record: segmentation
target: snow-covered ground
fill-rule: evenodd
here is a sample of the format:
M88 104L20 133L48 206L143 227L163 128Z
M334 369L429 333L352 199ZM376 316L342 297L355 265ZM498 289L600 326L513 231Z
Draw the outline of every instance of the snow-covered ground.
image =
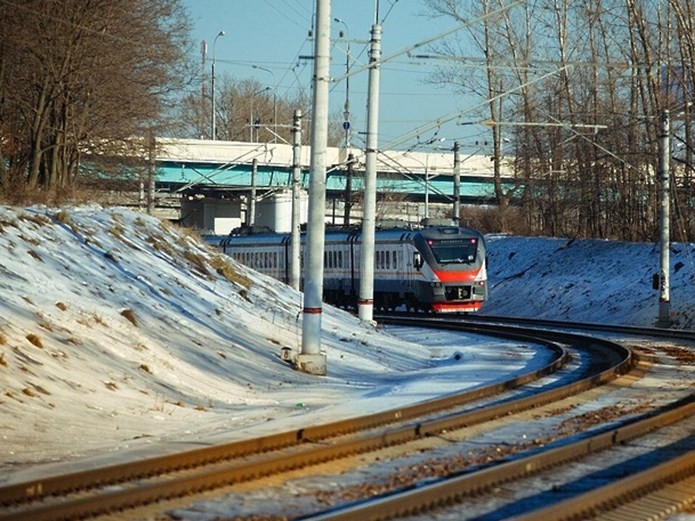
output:
M42 463L74 461L89 455L115 459L128 450L149 451L175 448L301 425L308 415L317 421L391 407L487 380L502 378L536 360L522 352L506 365L500 364L498 342L477 346L471 337L442 345L437 336L419 338L419 344L364 324L346 312L324 306L322 347L326 350L328 376L318 377L298 372L278 357L283 346L298 350L301 344L301 295L218 254L189 233L145 215L125 209L105 209L97 206L61 209L0 207L0 473L9 479L13 472ZM654 245L495 236L488 238L491 294L485 313L652 326L658 313L658 293L651 288L651 276L658 268L658 250ZM695 317L693 245L673 245L672 314L678 327L692 328Z
M634 243L599 240L574 240L555 238L529 238L492 235L487 237L489 257L490 299L484 308L484 313L506 316L534 317L574 321L653 327L658 317L660 292L652 288L652 277L660 271L660 248L658 244ZM671 244L670 251L670 301L672 327L680 329L695 329L695 244Z

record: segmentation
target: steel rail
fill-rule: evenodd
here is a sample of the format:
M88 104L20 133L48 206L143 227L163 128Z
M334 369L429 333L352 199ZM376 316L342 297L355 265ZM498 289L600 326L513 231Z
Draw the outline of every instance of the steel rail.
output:
M555 335L566 341L587 341L583 336L543 332L542 336L529 338L527 333L490 327L484 333L542 343L558 352L558 358L543 368L497 384L384 412L249 440L136 462L11 485L0 489L0 504L11 505L50 495L64 495L73 490L88 490L96 485L114 484L217 461L258 454L281 448L293 447L297 449L294 454L283 454L260 461L244 462L208 472L204 470L154 483L140 483L135 491L125 486L116 490L101 491L94 497L80 497L58 504L29 504L24 508L0 515L0 520L7 521L31 520L38 521L90 516L118 509L127 508L209 489L383 447L418 439L448 429L486 421L503 415L563 397L605 382L627 371L634 361L627 350L608 342L602 342L602 347L624 352L622 363L567 386L536 394L536 401L528 397L494 406L403 426L384 432L369 434L341 443L315 445L310 443L352 432L380 427L461 405L517 387L549 373L563 365L569 357L564 349L548 339ZM470 331L471 327L463 324L438 325L438 327ZM483 333L477 325L473 330Z
M695 503L695 450L618 481L572 498L526 514L512 517L507 521L568 521L572 519L600 518L645 519L656 519L689 505ZM623 515L627 509L631 510L628 518Z
M695 341L695 330L632 326L612 324L582 323L570 321L566 321L520 317L503 317L491 315L477 314L475 315L462 315L459 319L467 323L484 323L488 324L501 323L507 325L516 324L524 326L555 328L566 330L579 330L631 334L684 340Z
M520 479L625 443L630 440L689 417L695 414L695 395L691 395L674 406L666 408L659 413L640 418L614 429L598 433L574 442L539 453L520 458L485 469L421 486L358 504L302 518L307 521L344 521L358 519L362 521L378 521L419 514L441 506L460 502L467 497L479 495L504 483ZM677 461L673 460L607 487L530 513L514 517L514 521L561 521L573 519L585 519L582 515L600 508L605 508L620 499L633 497L636 493L656 487L655 482L695 475L695 453L691 452Z

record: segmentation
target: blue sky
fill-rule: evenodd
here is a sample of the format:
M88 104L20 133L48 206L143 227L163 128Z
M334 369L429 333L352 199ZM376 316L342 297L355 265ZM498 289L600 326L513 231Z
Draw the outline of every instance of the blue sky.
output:
M216 77L227 74L237 79L254 78L262 84L275 87L278 96L293 95L299 88L309 93L313 68L312 62L301 57L313 55L313 40L308 39L316 0L184 0L194 23L194 42L206 41L208 46L207 71L209 75L215 37L223 29L225 36L218 38L215 45ZM434 72L434 65L409 63L405 56L382 66L381 78L379 145L388 143L442 116L453 114L472 103L450 89L427 84L427 80ZM447 19L435 19L427 15L421 0L379 0L380 18L383 22L382 56L388 56L454 27L454 21ZM344 75L346 64L346 34L341 40L340 31L348 32L353 60L364 65L367 59L367 43L374 18L375 0L333 0L331 7L331 18L341 18L345 23L332 22L332 76L336 78ZM350 77L350 107L354 146L363 146L360 135L366 128L366 99L368 76L366 71ZM436 137L446 139L439 144L449 148L455 139L460 139L463 148L482 138L477 135L490 130L484 127L457 126L453 123L439 130ZM345 81L340 81L332 87L330 97L331 114L342 114L345 98ZM420 136L421 142L434 136L434 130ZM416 143L418 139L412 139L398 148L405 148Z

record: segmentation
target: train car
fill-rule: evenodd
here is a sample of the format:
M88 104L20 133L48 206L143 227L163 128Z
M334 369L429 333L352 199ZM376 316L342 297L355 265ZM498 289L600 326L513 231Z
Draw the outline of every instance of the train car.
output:
M481 233L473 229L454 226L432 226L415 229L402 228L377 229L375 233L374 306L376 310L393 310L399 307L415 310L442 312L474 312L479 310L488 296L485 241ZM355 308L359 294L360 278L361 232L356 230L327 230L325 236L323 297L326 302L346 308ZM287 283L290 275L290 235L267 232L251 233L236 229L219 243L220 249L242 263L260 272ZM303 269L303 252L305 237L301 236L301 256Z

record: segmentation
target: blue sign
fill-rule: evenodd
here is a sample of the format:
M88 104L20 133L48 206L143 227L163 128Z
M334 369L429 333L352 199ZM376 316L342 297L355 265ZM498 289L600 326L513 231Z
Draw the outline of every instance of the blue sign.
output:
M342 126L344 130L349 130L350 126L350 122L348 121L344 121Z

